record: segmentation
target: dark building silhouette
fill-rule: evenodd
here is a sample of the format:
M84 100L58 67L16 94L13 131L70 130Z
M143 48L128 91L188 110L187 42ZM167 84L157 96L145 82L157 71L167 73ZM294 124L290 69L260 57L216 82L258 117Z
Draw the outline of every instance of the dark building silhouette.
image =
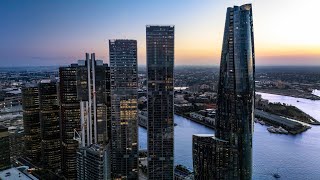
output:
M40 162L41 148L40 124L40 119L39 114L40 110L39 103L39 90L38 85L28 85L22 89L22 102L23 114L24 136L25 150L24 157L30 161L35 164L37 164Z
M95 60L95 54L86 53L86 60L79 60L77 64L72 64L67 67L60 67L59 72L60 79L59 86L59 90L61 119L62 165L63 176L67 179L79 179L78 175L84 176L82 169L91 164L89 163L83 163L89 160L83 161L80 159L86 156L85 154L94 147L99 147L99 152L102 150L107 151L99 154L105 156L109 150L110 130L111 125L110 120L110 69L107 64L103 64L103 60ZM110 168L106 163L104 168ZM106 176L108 172L106 169Z
M197 180L202 180L215 179L214 174L212 172L214 168L214 157L215 151L213 139L213 134L197 134L193 135L193 155L194 179Z
M169 179L172 180L174 177L174 122L173 117L174 109L173 111L174 81L174 76L173 72L174 68L174 26L146 26L146 33L147 63L147 72L148 80L147 84L148 88L147 96L148 100L148 175L149 180Z
M79 147L79 142L73 139L75 130L81 132L80 121L80 103L77 97L77 64L73 64L68 67L59 67L59 78L60 76L59 86L60 113L61 122L60 120L61 128L61 138L62 162L61 164L63 175L66 179L77 179L77 171L76 154Z
M79 60L77 65L77 98L80 104L80 123L81 131L75 131L75 137L80 143L80 148L77 153L77 175L81 177L85 177L87 173L86 169L91 169L95 167L99 170L98 174L103 174L102 179L110 178L110 166L109 162L110 154L110 143L109 145L110 137L110 102L107 101L110 100L110 89L110 78L109 76L110 70L107 64L103 64L103 60L96 60L94 52L90 55L86 53L86 60ZM103 157L96 159L92 162L87 162L91 160L87 158L83 159L87 153L91 153L92 147L98 147L99 156L103 156ZM92 167L92 164L103 164L102 170L96 166ZM101 175L96 177L100 179Z
M23 156L24 150L24 132L23 127L18 127L12 126L8 128L9 133L10 147L10 158L12 163L15 163L16 159Z
M0 170L3 170L11 167L10 156L10 146L9 135L8 128L4 127L5 126L0 125Z
M39 84L39 90L40 122L41 147L41 163L44 168L54 171L61 169L61 162L60 129L60 125L59 106L58 95L57 82L53 80L42 80Z
M107 134L108 121L107 114L108 114L107 101L108 97L107 96L110 90L106 89L110 78L106 77L109 70L108 64L103 64L103 60L96 60L93 52L90 57L88 53L86 53L86 60L79 60L77 67L77 97L80 102L80 116L82 123L86 123L86 128L81 130L83 131L82 135L87 135L82 137L83 143L81 143L86 145L97 144L107 144L110 138Z
M226 19L221 58L220 69L220 75L218 85L216 120L216 128L215 135L193 135L193 164L195 175L195 179L199 180L212 179L227 180L231 179L248 180L252 179L252 139L254 111L255 77L254 79L255 69L254 42L253 33L252 10L251 4L247 4L240 6L236 6L227 9Z
M228 141L225 141L217 138L212 134L197 134L193 135L193 161L194 175L194 179L198 180L217 179L217 172L218 168L225 167L227 167L226 166L228 162L222 161L217 161L222 158L221 157L226 155L221 153L225 151L223 150L228 150L228 145L229 145Z
M138 79L137 72L138 74L137 57L137 40L109 40L110 69L111 85L111 122L112 126L111 131L111 170L113 179L138 179L138 137L137 104L138 94L137 89Z
M216 150L215 163L215 173L216 179L252 179L252 139L254 111L255 77L254 79L255 67L254 42L253 31L252 8L251 4L247 4L240 6L236 6L227 9L225 28L223 42L220 67L220 77L218 87L217 106L218 104L215 137L215 146Z

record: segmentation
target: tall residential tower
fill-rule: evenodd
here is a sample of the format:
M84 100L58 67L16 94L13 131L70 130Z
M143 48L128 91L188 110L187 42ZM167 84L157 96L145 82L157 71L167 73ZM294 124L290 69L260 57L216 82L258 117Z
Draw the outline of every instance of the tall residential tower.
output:
M111 129L111 170L113 179L138 179L138 135L137 106L138 93L137 90L138 79L137 75L138 71L137 60L137 40L110 40L109 43L110 67L111 87Z
M252 10L251 4L246 4L241 6L236 6L227 9L221 59L220 68L220 77L218 85L216 130L214 135L193 135L193 164L195 172L195 178L200 180L211 179L230 180L228 179L241 180L252 180L252 142L254 109L255 83L255 66L254 43L253 33Z
M174 31L174 26L146 26L146 33L147 63L147 72L148 80L147 84L148 90L147 94L148 102L148 180L172 180L174 177L174 121L173 117L174 113L173 105L174 89Z
M217 103L218 107L217 111L216 130L215 134L216 140L215 142L216 146L216 179L239 179L243 180L252 178L252 139L253 129L254 107L255 85L255 66L254 43L253 31L252 8L251 4L246 4L239 7L235 6L227 9L225 28L223 42L220 67L220 77L218 85L218 90Z

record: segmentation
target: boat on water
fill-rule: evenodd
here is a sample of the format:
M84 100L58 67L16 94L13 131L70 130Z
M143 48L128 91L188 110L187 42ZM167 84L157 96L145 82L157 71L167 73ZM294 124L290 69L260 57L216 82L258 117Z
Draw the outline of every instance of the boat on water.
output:
M281 177L278 173L274 173L273 176L274 178L279 179Z
M261 120L261 121L258 122L262 125L265 125L265 122Z
M268 127L267 130L271 133L276 133L276 131L274 127L272 126Z
M278 128L271 126L266 129L271 133L287 134L290 133L282 127L280 125Z
M265 125L265 122L262 120L260 120L256 118L254 120L255 123L258 123L262 125Z

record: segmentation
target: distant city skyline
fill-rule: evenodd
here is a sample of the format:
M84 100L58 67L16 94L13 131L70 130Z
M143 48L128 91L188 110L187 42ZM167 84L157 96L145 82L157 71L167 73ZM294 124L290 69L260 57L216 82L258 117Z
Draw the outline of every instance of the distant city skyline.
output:
M252 3L255 10L254 22L256 59L257 66L266 65L320 65L320 36L315 36L320 30L320 26L317 22L317 12L320 2L316 0L299 1L295 0L284 0L280 1L274 0L265 1L261 0L227 0L218 0L214 1L204 0L200 2L196 0L178 0L174 1L164 0L149 1L145 0L137 0L134 4L128 0L110 1L50 1L20 1L2 0L0 4L0 12L2 28L0 30L0 67L8 66L67 65L81 58L84 52L95 52L98 59L102 59L105 63L109 63L108 44L108 39L136 39L138 44L138 65L146 65L146 49L145 28L147 24L169 24L175 25L176 32L175 45L175 65L219 65L225 18L225 8L241 4Z

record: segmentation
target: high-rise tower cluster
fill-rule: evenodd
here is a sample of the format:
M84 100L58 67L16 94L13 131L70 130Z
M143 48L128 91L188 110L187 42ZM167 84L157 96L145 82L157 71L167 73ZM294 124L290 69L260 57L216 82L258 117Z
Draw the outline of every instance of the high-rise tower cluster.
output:
M23 115L25 134L25 148L26 150L25 155L27 159L33 163L41 166L52 171L56 171L61 169L60 127L60 123L59 104L57 90L57 81L50 79L46 80L42 80L37 84L28 85L22 90L23 100Z
M117 39L109 41L109 52L110 66L95 58L95 54L86 54L85 60L80 60L75 64L59 68L59 80L43 80L37 84L26 86L23 90L23 103L26 151L25 156L31 162L42 168L61 172L63 178L68 179L138 179L138 91L138 69L137 40ZM149 145L148 160L149 166L148 179L173 179L174 156L173 151L173 94L174 40L174 26L146 26L147 40L148 92L148 127L148 139Z
M108 117L110 109L109 103L107 102L110 90L108 85L109 81L109 67L107 64L103 64L103 61L95 59L95 54L86 53L86 57L85 60L79 60L77 64L73 64L69 67L64 67L60 68L60 75L71 70L71 81L72 93L65 92L65 96L72 95L72 99L76 104L71 105L74 119L69 122L69 135L66 136L66 140L74 143L70 145L75 144L70 152L66 151L65 158L73 163L72 170L72 176L82 179L94 178L95 179L104 179L108 178L110 173L108 169L110 165L108 165L108 150L110 137L108 135L108 123L110 117ZM68 82L68 76L63 81L60 76L60 83L64 81ZM65 177L69 173L66 171ZM64 87L68 89L69 85ZM68 120L64 122L68 124Z
M64 179L138 179L139 174L138 165L138 84L138 46L136 40L122 39L109 40L109 54L110 66L95 58L95 54L86 54L85 59L59 69L59 81L53 80L43 80L32 86L26 86L23 90L23 105L25 140L25 155L27 159L44 168L54 171L61 170ZM252 141L254 110L255 76L255 63L252 9L251 3L240 6L235 6L227 10L220 65L220 75L218 85L216 120L215 124L216 130L214 135L197 134L193 136L193 157L195 179L199 180L214 179L238 179L243 180L252 178ZM148 130L147 175L149 180L174 180L174 39L174 26L147 26L146 28L147 95L147 126Z

